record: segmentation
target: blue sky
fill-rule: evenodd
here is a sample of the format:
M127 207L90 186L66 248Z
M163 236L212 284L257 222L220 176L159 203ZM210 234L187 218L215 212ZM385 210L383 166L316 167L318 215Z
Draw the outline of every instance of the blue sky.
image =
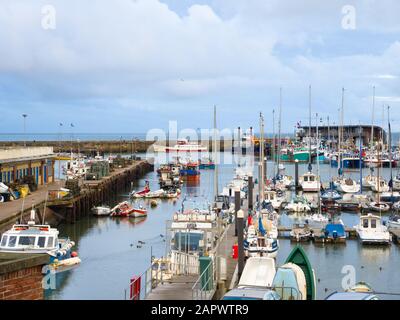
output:
M2 0L0 6L0 88L1 132L22 132L22 113L28 113L27 128L28 132L57 132L59 123L74 123L77 132L144 132L153 128L168 128L168 120L177 120L180 128L210 127L212 123L212 109L214 104L218 106L219 126L225 128L257 126L260 110L265 114L267 131L272 131L272 110L279 106L279 88L283 87L282 131L291 132L298 121L308 122L308 85L313 87L312 111L325 118L330 115L331 123L337 121L341 98L341 88L345 86L345 118L347 123L370 123L372 115L372 87L376 86L376 103L375 122L382 123L382 105L391 105L393 131L400 131L400 21L398 17L400 2L396 0L329 1L309 0L302 1L280 0L63 0L52 1ZM42 7L49 4L55 8L56 29L45 30L42 26ZM347 30L342 27L344 5L351 5L355 10L355 29Z

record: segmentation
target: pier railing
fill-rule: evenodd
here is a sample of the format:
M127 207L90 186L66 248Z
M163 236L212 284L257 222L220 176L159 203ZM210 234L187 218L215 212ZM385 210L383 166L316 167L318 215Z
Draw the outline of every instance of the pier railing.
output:
M192 288L192 300L211 300L216 290L217 286L217 276L216 259L212 259L211 261L201 274L195 283Z

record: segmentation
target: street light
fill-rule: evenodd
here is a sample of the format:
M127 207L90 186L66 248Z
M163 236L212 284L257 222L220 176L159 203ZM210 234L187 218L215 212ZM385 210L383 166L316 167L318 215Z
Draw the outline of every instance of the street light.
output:
M26 114L22 114L23 118L23 122L24 138L24 147L26 147L26 118L28 115Z

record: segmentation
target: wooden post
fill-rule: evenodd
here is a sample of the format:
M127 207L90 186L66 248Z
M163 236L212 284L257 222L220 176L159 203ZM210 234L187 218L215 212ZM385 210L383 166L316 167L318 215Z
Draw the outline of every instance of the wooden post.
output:
M297 195L297 192L299 188L299 184L298 169L299 162L296 158L295 163L295 190Z
M238 238L238 279L240 279L242 273L244 268L244 214L243 210L239 210L237 213L237 218Z
M254 201L253 197L253 193L254 185L253 178L254 177L250 176L248 178L248 211L253 210L253 201Z
M237 214L240 209L241 203L240 194L240 190L235 190L235 236L239 235L238 234Z

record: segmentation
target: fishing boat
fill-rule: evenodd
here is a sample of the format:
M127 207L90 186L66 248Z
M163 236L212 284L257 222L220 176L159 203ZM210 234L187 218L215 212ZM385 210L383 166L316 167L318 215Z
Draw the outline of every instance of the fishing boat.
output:
M76 244L68 238L59 238L59 231L47 224L36 224L35 220L36 212L33 206L30 215L30 220L25 224L19 223L13 225L11 229L3 233L0 242L0 253L38 254L49 254L51 264L57 259L59 261L71 258L72 247Z
M199 160L199 169L215 169L215 164L211 158L204 157Z
M363 244L384 244L388 245L391 241L391 236L386 226L381 223L381 217L370 213L366 214L368 215L363 215L360 217L360 221L358 225L354 227L360 239Z
M338 191L342 193L356 193L360 192L360 184L357 183L357 182L350 178L343 178L335 181L334 183Z
M180 170L180 175L182 178L183 179L187 181L198 181L200 178L200 172L198 169L198 163L187 163L185 166L184 164Z
M311 172L308 172L306 173L300 177L299 181L302 188L303 192L319 192L321 188L321 185L319 179L316 175Z
M300 267L304 273L306 284L306 300L316 300L316 284L315 273L312 267L306 254L301 246L297 245L291 252L286 260L285 264L292 263Z
M71 159L67 161L66 166L63 167L63 172L66 177L67 180L74 179L81 179L85 177L88 172L88 167L83 158L72 159L72 156Z
M108 206L97 206L92 208L93 214L93 215L98 216L107 216L111 214L111 208Z

